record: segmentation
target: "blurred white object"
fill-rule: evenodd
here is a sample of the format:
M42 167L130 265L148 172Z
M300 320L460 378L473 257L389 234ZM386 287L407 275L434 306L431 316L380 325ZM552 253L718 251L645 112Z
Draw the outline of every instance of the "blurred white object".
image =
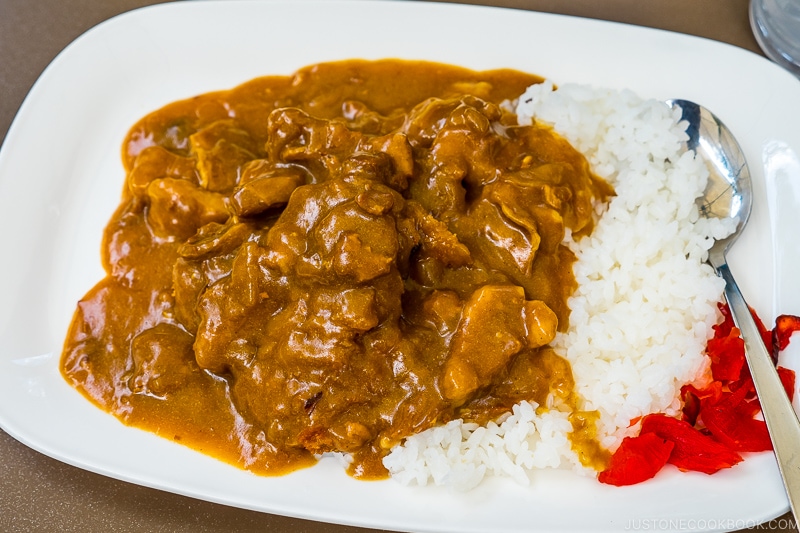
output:
M750 22L755 37L760 47L768 57L797 76L800 76L800 0L750 0Z
M800 308L791 306L800 302L800 235L800 159L795 151L783 141L771 140L764 143L762 154L772 237L774 261L774 279L781 281L774 283L773 316L784 314L800 315ZM800 369L800 333L795 333L787 349L780 354L779 364L791 368ZM795 394L794 408L800 413L800 394ZM796 243L786 247L785 243Z
M792 302L800 302L800 273L797 268L800 264L800 159L795 151L787 144L781 141L772 140L765 142L762 153L774 251L775 279L781 279L781 286L775 285L774 310L775 315L783 313L800 314L800 308L794 309L784 308ZM793 246L777 246L781 243L799 243Z

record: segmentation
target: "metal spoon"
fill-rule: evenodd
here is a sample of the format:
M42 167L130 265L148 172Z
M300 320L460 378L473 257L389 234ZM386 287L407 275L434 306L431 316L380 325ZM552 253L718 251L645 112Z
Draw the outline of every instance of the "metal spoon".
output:
M667 105L682 110L682 119L688 122L688 147L707 161L710 172L709 184L703 196L698 201L703 216L710 217L739 217L736 229L729 237L717 241L710 250L708 261L726 283L725 293L735 324L740 330L745 346L746 357L761 405L763 415L767 425L792 512L797 519L800 508L800 423L779 379L777 372L747 305L727 265L726 254L743 230L748 220L752 206L752 186L749 172L742 150L729 130L718 118L705 108L687 100L668 100Z

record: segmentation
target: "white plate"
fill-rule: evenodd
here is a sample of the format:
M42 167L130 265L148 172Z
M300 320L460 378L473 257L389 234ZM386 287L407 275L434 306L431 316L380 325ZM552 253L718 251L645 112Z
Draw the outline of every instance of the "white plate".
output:
M430 59L478 69L512 67L546 76L558 83L574 81L630 89L649 97L691 99L707 105L729 125L743 145L755 176L757 201L751 224L729 259L746 295L765 320L773 317L772 247L761 160L763 144L774 139L800 151L800 83L757 55L716 42L644 28L520 11L415 2L326 1L196 2L161 5L131 12L99 25L72 43L44 72L21 107L0 154L0 226L4 231L0 273L4 291L0 305L0 423L5 431L35 449L73 465L127 481L229 505L316 520L411 531L487 531L660 529L711 531L737 529L777 516L788 509L772 454L757 454L733 469L713 476L682 474L668 467L655 480L630 488L613 488L563 472L542 472L530 488L495 479L466 495L436 488L404 488L393 482L361 482L350 479L333 460L281 478L257 477L147 433L126 427L88 403L59 377L58 362L62 341L77 300L103 275L99 259L100 235L118 200L124 177L118 152L127 129L141 116L171 101L207 91L228 88L262 74L288 74L305 65L334 59L399 57ZM785 311L800 315L800 301L784 301Z

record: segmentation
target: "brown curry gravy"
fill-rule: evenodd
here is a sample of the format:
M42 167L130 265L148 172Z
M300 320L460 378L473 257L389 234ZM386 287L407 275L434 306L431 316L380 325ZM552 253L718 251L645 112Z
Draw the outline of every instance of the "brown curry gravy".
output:
M541 78L510 70L476 72L441 64L392 60L370 62L354 60L310 66L291 76L257 78L236 88L176 102L144 117L129 132L121 150L127 175L120 205L105 230L101 256L108 275L79 302L65 344L61 365L63 376L94 403L124 421L260 474L279 474L312 464L320 453L339 451L353 455L350 475L365 478L386 477L380 459L404 437L458 417L486 423L523 399L546 404L549 395L575 406L570 365L548 346L556 331L565 329L570 315L566 300L576 287L571 267L575 257L562 243L567 227L577 236L592 231L592 202L614 193L589 168L585 158L545 126L517 126L513 115L499 106ZM586 465L602 466L607 457L594 438L592 413L575 413L572 443Z

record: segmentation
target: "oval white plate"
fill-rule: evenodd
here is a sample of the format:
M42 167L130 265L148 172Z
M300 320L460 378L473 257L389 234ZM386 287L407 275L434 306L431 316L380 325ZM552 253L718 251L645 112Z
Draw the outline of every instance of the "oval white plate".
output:
M102 230L116 205L124 177L118 152L127 129L141 116L169 102L211 90L228 88L260 75L287 74L307 64L337 59L395 57L436 60L477 69L512 67L549 77L557 83L578 82L632 90L646 97L690 99L707 105L729 125L744 146L756 183L756 204L750 225L729 260L746 296L766 321L773 318L772 244L761 162L762 145L775 140L800 151L800 83L756 54L712 41L638 27L522 11L414 2L362 1L233 1L171 3L135 11L105 22L77 39L46 69L25 100L0 152L0 226L5 230L0 272L4 292L0 305L0 424L8 433L37 450L68 463L123 480L233 506L324 521L411 531L491 531L660 529L709 531L739 529L776 516L788 509L772 454L757 454L731 470L712 476L680 473L669 467L653 481L627 488L614 488L564 472L541 472L529 488L493 479L466 495L438 488L404 488L393 482L361 482L349 479L334 460L277 479L258 477L139 430L128 428L91 405L61 379L57 367L63 338L77 300L103 275L98 255ZM784 300L781 311L800 315L800 302Z

